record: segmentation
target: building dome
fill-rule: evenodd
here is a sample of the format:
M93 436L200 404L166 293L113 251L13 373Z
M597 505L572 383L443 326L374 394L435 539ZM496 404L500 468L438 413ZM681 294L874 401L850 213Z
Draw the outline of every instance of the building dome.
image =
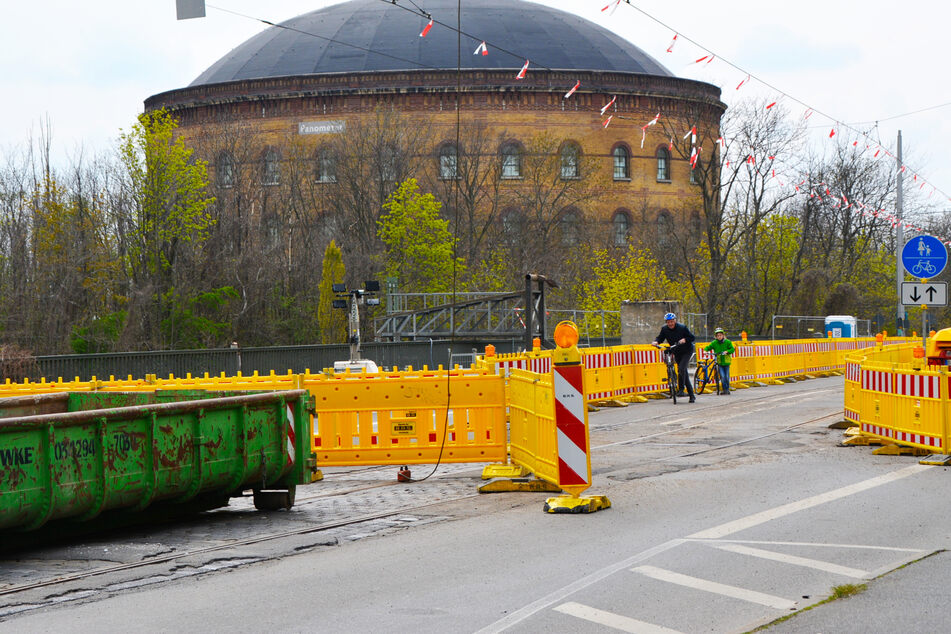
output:
M298 16L254 36L217 61L189 85L195 87L245 80L314 75L392 71L456 70L457 55L457 0L429 0L421 5L436 22L425 38L418 36L428 22L405 0L398 5L378 0L353 0ZM461 65L464 70L519 69L527 58L533 70L574 71L604 71L670 77L674 75L638 47L615 34L583 18L536 3L519 0L467 0L462 3ZM489 55L472 54L483 38L487 41Z

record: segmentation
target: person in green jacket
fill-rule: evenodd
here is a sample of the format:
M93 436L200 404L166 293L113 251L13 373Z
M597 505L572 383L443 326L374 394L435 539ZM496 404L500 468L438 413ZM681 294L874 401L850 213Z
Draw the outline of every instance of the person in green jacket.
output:
M707 345L706 350L715 354L718 372L720 377L721 393L728 395L730 394L730 370L731 358L735 351L735 346L730 340L726 338L723 328L716 328L714 333L716 339Z

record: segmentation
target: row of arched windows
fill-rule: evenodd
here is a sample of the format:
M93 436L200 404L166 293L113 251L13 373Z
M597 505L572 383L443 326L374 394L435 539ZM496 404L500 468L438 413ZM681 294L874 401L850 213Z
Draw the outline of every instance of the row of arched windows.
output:
M626 247L630 241L630 235L633 225L631 212L623 208L619 208L614 213L611 220L611 241L614 247ZM580 212L572 207L563 212L558 221L558 228L560 232L562 242L566 245L576 245L580 240L580 234L582 218ZM504 238L511 243L517 242L523 236L524 226L524 217L518 209L510 208L502 212L501 227ZM672 215L666 210L660 210L657 214L656 222L658 232L662 234L669 233L673 227Z
M500 174L503 179L521 179L523 175L523 160L524 148L515 140L503 144L499 150ZM566 142L560 150L560 177L564 180L581 179L581 148L576 142ZM459 162L455 144L445 143L438 148L437 155L439 178L449 180L459 177ZM277 150L268 147L261 156L261 182L265 185L279 185L281 180L280 165L280 156ZM330 150L322 149L315 156L315 181L319 183L336 183L336 162ZM625 144L618 144L611 150L614 180L622 181L631 179L631 151ZM215 162L217 184L221 187L233 187L236 179L236 161L230 152L221 152ZM671 155L666 147L658 147L655 153L656 163L656 181L661 182L671 182ZM384 179L393 171L385 168L391 161L383 160ZM691 183L695 181L691 171Z

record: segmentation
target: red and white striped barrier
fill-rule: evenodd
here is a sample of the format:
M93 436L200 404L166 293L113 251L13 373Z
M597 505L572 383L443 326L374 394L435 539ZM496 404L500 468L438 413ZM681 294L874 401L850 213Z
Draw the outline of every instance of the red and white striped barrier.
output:
M583 384L583 365L555 366L553 374L553 387L555 399L555 418L557 433L558 464L559 480L557 484L570 492L570 487L587 488L591 481L587 426L586 422L587 412Z

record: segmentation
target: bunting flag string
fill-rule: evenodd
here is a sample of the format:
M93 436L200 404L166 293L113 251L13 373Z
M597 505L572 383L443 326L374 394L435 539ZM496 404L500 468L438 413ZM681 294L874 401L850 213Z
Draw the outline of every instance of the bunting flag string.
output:
M474 51L473 55L480 54L484 56L488 56L488 51L487 46L485 41L482 41L480 45Z
M516 79L520 79L519 80L523 79L526 75L529 65L530 61L526 60L525 64L523 66L516 77Z
M700 64L705 66L712 63L718 56L709 49L698 42L686 36L680 38L681 34L647 11L627 1L627 6L674 33L665 52L672 53L675 45L680 39L686 39L688 43L695 45L703 54L692 61L694 65ZM720 58L722 62L745 75L736 85L736 91L754 79L780 93L781 97L765 107L768 111L784 97L794 100L805 108L802 119L807 121L816 111L806 103L784 92L777 90L767 82L752 76L752 74L726 59ZM828 133L828 138L832 139L839 133L842 126L859 134L868 141L872 141L868 133L857 130L846 124L820 112L820 115L832 121L833 124ZM951 201L951 196L933 185L934 191L939 192ZM876 147L876 159L881 148ZM603 11L612 6L610 1ZM857 141L852 145L857 148ZM886 150L886 156L890 156ZM619 3L615 2L614 7Z
M422 38L425 38L433 26L434 20L431 18L418 36Z
M578 80L574 86L564 95L564 98L567 99L573 95L580 86L580 80Z
M615 103L617 98L616 96L617 95L613 96L611 100L601 108L600 112L601 116L604 116L605 112Z

